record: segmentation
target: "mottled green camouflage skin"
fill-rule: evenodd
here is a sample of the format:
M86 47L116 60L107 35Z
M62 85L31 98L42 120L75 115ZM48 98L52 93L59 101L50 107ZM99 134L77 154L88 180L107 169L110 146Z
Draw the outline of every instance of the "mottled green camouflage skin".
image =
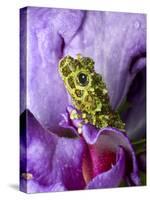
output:
M85 123L90 123L94 125L98 128L101 128L109 126L117 128L124 130L125 124L122 122L118 113L113 111L111 108L109 100L108 91L104 82L101 75L97 74L94 70L94 62L91 58L87 57L82 57L81 55L77 55L77 58L75 59L70 56L67 56L61 59L59 63L59 70L61 77L64 82L64 84L72 99L73 104L77 110L81 111L82 114L73 113L74 118L81 118L83 119ZM79 77L82 73L83 74L85 75L87 80L85 85L80 83Z

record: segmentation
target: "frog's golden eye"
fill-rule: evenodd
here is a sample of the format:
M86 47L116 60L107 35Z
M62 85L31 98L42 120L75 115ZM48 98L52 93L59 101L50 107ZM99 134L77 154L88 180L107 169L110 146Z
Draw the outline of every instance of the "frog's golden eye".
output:
M77 75L79 84L82 86L86 86L88 83L89 82L88 77L85 73L82 72Z

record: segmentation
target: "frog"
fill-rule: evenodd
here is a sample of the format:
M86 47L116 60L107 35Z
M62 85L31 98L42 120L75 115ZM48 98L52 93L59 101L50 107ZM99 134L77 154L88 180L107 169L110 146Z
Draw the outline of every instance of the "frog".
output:
M110 103L110 99L107 87L105 82L101 74L97 73L94 68L95 62L91 57L85 57L80 54L77 54L76 58L67 55L60 59L59 63L58 68L59 73L67 92L70 95L72 103L75 109L71 112L70 117L72 119L82 119L83 122L79 128L79 132L82 132L82 125L88 123L93 125L97 128L113 127L119 129L123 131L125 130L125 124L120 117L118 110L113 110Z

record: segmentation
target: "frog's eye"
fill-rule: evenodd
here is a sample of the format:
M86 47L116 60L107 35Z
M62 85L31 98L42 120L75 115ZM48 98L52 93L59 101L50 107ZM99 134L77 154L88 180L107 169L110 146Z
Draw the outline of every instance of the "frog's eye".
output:
M88 83L89 82L88 77L85 73L81 72L82 73L79 73L77 77L78 77L78 81L81 86L86 86Z

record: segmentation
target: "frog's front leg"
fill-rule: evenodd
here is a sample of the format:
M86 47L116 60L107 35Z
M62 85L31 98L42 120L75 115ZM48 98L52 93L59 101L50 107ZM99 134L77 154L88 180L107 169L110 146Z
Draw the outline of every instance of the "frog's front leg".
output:
M74 109L73 109L70 114L70 119L74 121L74 124L77 129L78 133L81 134L82 132L82 127L84 123L83 118L83 114L76 111L78 110Z

